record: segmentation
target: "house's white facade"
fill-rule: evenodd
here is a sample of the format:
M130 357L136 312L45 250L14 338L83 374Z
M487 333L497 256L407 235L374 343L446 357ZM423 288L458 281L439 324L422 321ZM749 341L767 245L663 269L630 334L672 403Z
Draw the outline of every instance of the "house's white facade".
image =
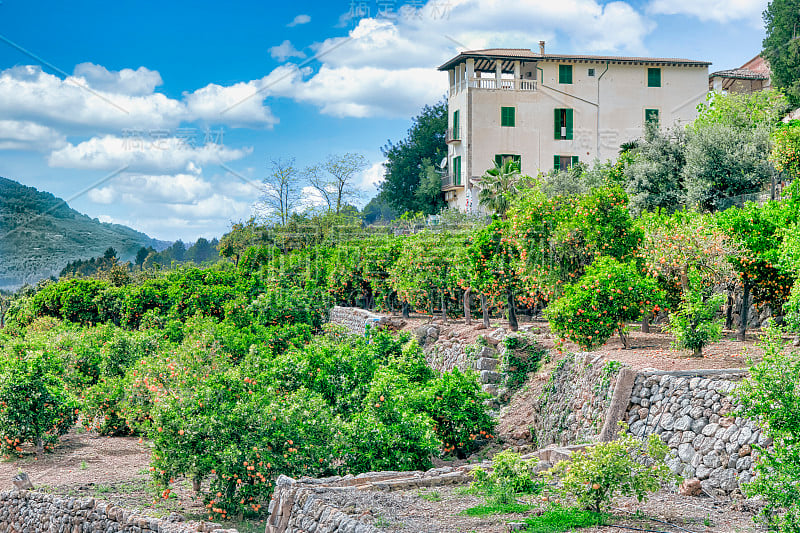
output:
M448 99L448 151L447 172L442 181L442 189L449 206L465 210L476 210L479 177L496 162L508 158L519 160L523 174L535 175L557 167L565 168L577 161L591 163L595 160L616 159L621 144L639 138L642 134L646 120L655 120L662 126L689 122L695 118L697 105L705 99L708 87L708 62L681 59L580 56L545 54L543 49L537 54L527 49L510 49L463 52L439 68L449 73L450 87Z

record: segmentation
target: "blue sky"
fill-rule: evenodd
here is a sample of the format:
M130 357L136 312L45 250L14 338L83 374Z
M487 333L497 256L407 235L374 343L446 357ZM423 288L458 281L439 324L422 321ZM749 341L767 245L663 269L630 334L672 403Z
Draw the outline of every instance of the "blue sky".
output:
M596 0L433 0L289 2L136 1L132 2L3 0L0 4L0 175L66 198L75 209L102 220L123 223L164 240L221 236L232 222L248 218L259 193L254 186L267 172L270 158L295 158L298 169L320 161L330 154L358 151L370 162L358 180L368 201L382 175L381 145L404 136L413 115L445 94L446 78L434 68L460 50L498 46L538 48L538 40L546 40L548 52L663 56L708 60L712 71L739 66L758 53L763 37L763 0L647 0L607 2Z

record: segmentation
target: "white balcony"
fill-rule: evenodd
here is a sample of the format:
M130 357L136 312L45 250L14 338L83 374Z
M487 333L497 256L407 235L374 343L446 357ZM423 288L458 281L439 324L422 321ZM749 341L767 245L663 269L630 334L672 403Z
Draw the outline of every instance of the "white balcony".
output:
M493 77L474 77L469 79L469 87L478 89L514 91L524 91L528 92L537 90L537 81L528 79L517 79L505 78L501 79L498 87L497 79ZM464 85L458 86L450 86L450 96L454 95L464 89Z

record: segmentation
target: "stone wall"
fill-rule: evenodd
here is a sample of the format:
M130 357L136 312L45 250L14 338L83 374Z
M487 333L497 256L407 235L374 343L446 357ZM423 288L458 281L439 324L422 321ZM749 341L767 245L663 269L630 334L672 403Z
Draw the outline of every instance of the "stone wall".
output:
M223 530L219 524L203 522L166 521L129 512L106 502L89 498L78 498L64 497L30 491L0 491L0 532L15 532L38 533L52 532L73 533L99 532L166 533L195 533L199 532L236 533L236 530Z
M621 364L611 361L603 361L603 356L589 353L565 354L553 370L543 388L542 394L534 398L531 413L530 437L538 446L577 444L598 440L609 407Z
M403 319L399 317L376 314L360 308L335 306L329 311L329 322L344 326L350 334L363 336L365 334L367 325L378 330L386 328L396 330L402 328L406 323Z
M730 395L737 383L747 375L746 371L738 369L666 372L658 371L640 373L636 379L631 396L627 418L631 433L640 437L655 433L660 435L670 448L672 457L667 461L672 471L687 479L698 478L706 493L729 493L739 488L740 484L751 480L753 476L754 452L752 445L768 446L770 442L762 433L755 422L736 416L734 399Z
M460 468L444 467L427 471L399 472L372 472L359 475L318 479L306 478L295 480L283 475L278 478L269 507L269 515L265 533L380 533L380 529L369 522L375 518L370 514L348 514L342 505L355 497L356 493L361 494L368 491L386 491L407 490L468 483L471 479L467 474L466 467Z

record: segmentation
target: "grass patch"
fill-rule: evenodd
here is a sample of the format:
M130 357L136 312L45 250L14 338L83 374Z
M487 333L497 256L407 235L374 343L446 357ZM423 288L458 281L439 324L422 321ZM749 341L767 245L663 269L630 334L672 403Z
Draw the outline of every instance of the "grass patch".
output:
M557 533L571 530L575 528L598 526L607 524L610 517L608 514L585 510L574 507L566 507L554 506L549 508L542 514L538 516L524 519L529 529L525 530L529 533Z
M461 512L461 514L468 516L478 517L501 514L522 513L529 511L534 507L530 504L512 503L507 503L505 504L487 504L469 508Z
M435 491L426 492L418 491L418 495L421 499L432 502L438 502L442 500L442 496L439 492L434 490Z

